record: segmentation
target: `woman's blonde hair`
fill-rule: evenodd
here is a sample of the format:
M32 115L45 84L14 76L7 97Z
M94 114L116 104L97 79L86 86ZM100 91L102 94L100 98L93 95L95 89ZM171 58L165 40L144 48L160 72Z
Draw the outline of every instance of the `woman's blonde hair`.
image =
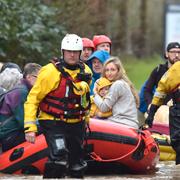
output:
M113 63L117 68L118 69L118 73L116 77L113 81L119 80L122 79L129 85L132 93L134 97L136 102L136 106L139 107L139 96L133 84L128 77L121 61L118 57L111 57L104 63L102 73L102 77L106 77L105 75L106 67L109 63Z

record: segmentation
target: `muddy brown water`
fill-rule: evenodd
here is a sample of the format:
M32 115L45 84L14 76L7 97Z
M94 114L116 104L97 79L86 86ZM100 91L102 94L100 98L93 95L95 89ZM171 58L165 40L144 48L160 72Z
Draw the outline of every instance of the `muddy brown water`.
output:
M150 174L143 174L139 175L131 174L103 174L103 173L96 175L98 174L86 174L84 178L86 180L97 180L102 179L123 180L135 180L139 179L144 180L180 180L180 167L175 166L175 162L173 161L162 161L158 163L157 166L156 170ZM38 180L43 179L42 176L38 176L20 175L9 175L0 173L0 179L4 179L11 180L17 179L34 180ZM72 179L67 177L63 179ZM106 172L106 170L103 171Z

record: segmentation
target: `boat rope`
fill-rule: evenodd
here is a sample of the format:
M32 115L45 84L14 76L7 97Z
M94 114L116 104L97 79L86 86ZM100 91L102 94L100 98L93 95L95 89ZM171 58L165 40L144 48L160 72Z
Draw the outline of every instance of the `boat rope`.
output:
M138 135L138 142L134 149L131 150L131 151L124 155L116 158L110 159L103 159L98 155L94 152L90 153L90 156L93 160L101 162L111 162L118 161L125 158L131 154L136 151L140 144L142 139L141 134L140 132Z

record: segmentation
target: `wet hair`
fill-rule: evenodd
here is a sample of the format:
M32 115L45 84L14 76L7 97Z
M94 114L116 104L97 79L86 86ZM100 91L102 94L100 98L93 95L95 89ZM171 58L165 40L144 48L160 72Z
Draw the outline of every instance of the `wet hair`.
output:
M12 89L15 85L19 84L19 83L23 76L22 73L19 72L17 68L5 68L0 74L0 87L4 88L4 89L8 90Z
M7 62L9 63L4 63L0 71L0 74L2 72L7 68L13 68L17 69L21 74L22 72L22 71L20 67L18 67L20 66L16 64L11 62Z
M139 107L140 99L139 101L139 96L133 84L128 77L121 61L118 57L111 57L104 63L102 72L102 76L105 77L105 70L106 66L110 63L115 63L113 64L117 67L118 71L118 74L114 80L114 81L122 79L129 85L132 93L134 97L136 102L136 106Z
M41 69L41 65L40 65L36 63L27 63L24 67L23 74L23 78L26 78L27 74L28 75L38 74L36 73Z

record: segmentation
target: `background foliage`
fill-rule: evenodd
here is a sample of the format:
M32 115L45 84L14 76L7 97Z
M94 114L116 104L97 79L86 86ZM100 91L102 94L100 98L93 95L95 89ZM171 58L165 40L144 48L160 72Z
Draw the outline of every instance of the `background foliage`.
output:
M47 60L47 59L51 57L57 53L60 46L60 42L61 36L65 34L63 26L59 25L56 18L57 12L58 9L54 7L48 6L44 4L39 0L17 0L13 1L9 0L0 0L0 15L1 19L0 24L0 57L1 61L5 61L9 59L23 65L25 62L30 61L39 62L37 63L44 64Z
M10 60L17 63L22 66L27 62L33 61L42 64L46 64L52 56L60 56L60 52L59 50L62 37L67 33L75 33L83 37L87 37L92 39L94 34L106 34L112 39L112 54L120 57L126 68L131 80L135 83L137 88L139 89L141 85L148 76L151 71L159 62L163 62L161 57L162 57L164 49L163 45L164 41L164 12L166 3L171 2L179 3L179 0L102 0L19 0L0 0L0 15L1 19L0 24L0 61L4 62Z

